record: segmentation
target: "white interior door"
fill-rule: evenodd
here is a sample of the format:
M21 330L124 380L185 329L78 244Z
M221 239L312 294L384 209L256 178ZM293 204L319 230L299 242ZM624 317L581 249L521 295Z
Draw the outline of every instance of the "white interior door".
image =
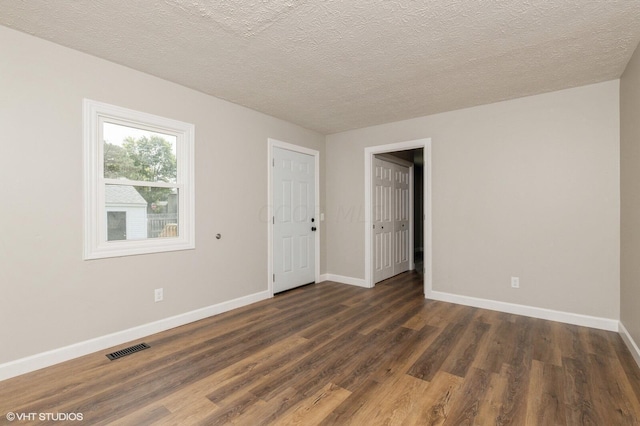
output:
M410 168L401 165L393 164L394 186L394 219L393 223L394 241L394 255L393 276L409 270L410 245L410 185L409 178Z
M410 208L411 204L410 177L410 168L402 165L393 163L376 157L373 161L372 174L372 185L373 191L372 198L373 246L374 284L410 269Z
M315 160L313 156L284 149L274 146L273 151L273 218L273 265L274 279L273 288L275 293L315 282L315 231L317 224L315 220Z
M394 276L393 248L393 164L377 158L375 158L372 172L373 176L373 227L374 257L374 282L378 282Z

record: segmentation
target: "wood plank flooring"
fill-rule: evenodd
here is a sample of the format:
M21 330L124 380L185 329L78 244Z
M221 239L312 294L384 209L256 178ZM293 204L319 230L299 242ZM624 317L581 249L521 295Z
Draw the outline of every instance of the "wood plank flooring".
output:
M597 330L423 299L421 279L416 273L406 273L367 289L327 282L292 290L268 300L0 383L0 424L7 423L5 413L83 413L83 424L158 425L271 425L558 425L640 425L640 370L617 333ZM111 362L104 355L144 340L151 348ZM33 421L15 421L10 424L40 424L38 417Z

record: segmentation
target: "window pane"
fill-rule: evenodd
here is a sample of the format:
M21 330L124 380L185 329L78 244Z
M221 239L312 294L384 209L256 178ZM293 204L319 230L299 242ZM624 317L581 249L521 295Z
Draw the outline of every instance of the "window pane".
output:
M126 212L122 211L107 211L107 241L126 240Z
M146 130L105 122L103 126L104 152L104 177L116 179L123 178L132 180L158 182L168 182L175 183L177 179L177 169L176 152L177 140L176 136L153 132Z
M166 238L178 236L178 198L179 194L177 188L160 188L140 186L120 185L105 185L105 203L107 234L107 241L124 240L136 240L152 238Z

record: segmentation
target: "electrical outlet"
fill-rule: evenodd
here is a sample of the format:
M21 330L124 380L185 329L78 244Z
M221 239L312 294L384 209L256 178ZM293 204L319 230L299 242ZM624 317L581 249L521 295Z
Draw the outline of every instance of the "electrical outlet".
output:
M163 288L159 288L154 290L154 300L155 302L159 302L163 300Z
M514 288L518 288L520 287L519 282L519 277L511 277L511 287Z

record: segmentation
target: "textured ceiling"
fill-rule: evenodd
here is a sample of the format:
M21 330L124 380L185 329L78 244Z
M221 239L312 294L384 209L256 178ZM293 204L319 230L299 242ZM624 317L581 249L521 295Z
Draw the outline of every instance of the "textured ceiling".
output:
M325 134L619 78L640 39L640 0L301 0L1 0L0 5L0 24L106 59L287 120Z

